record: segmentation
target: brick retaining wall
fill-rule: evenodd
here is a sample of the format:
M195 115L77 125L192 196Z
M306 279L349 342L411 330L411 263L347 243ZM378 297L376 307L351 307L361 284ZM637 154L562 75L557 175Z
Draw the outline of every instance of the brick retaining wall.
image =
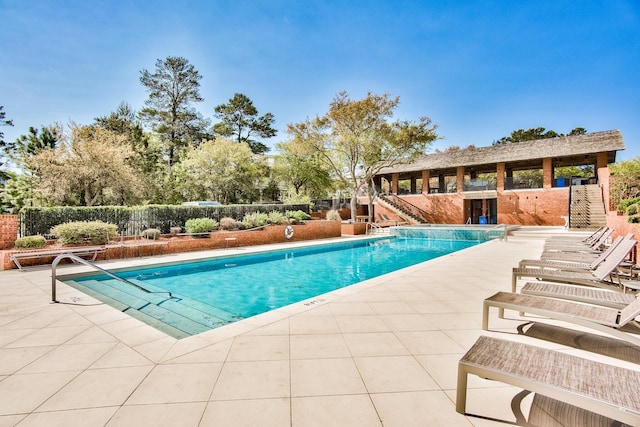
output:
M197 238L186 236L160 240L162 244L155 245L147 244L136 245L135 242L127 241L123 246L113 245L106 248L104 252L98 255L97 260L129 258L143 256L178 253L201 250L218 249L229 247L247 246L340 237L341 233L341 221L330 221L321 220L317 221L308 221L304 224L292 225L295 234L289 239L285 237L285 226L268 226L262 229L254 231L222 231L212 233L209 237ZM0 251L1 260L0 269L4 270L16 268L9 258L10 253L37 252L37 250L20 250L13 249ZM25 259L20 261L23 266L46 264L52 262L53 256L39 258ZM14 238L9 247L13 248Z

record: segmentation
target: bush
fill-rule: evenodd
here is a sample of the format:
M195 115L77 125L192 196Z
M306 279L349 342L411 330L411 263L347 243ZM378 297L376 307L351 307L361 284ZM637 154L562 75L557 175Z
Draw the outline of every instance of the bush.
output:
M141 232L141 236L146 239L155 240L159 239L161 232L159 229L151 228L147 229L146 229Z
M289 222L296 223L300 223L306 220L311 219L311 217L306 213L303 211L299 210L297 211L286 211L286 216L292 220L292 221Z
M40 235L34 236L27 236L19 238L15 242L15 247L23 249L24 248L41 248L47 245L46 239Z
M271 211L268 215L268 222L269 224L280 225L284 224L286 222L286 218L285 217L281 212L277 211Z
M186 221L185 226L186 232L191 234L200 233L205 233L214 231L219 225L217 221L213 219L209 218L194 218Z
M630 216L632 216L638 214L640 210L640 204L637 203L629 205L626 209L626 214Z
M631 223L635 224L636 223L640 223L640 215L634 215L636 216L631 216L628 218L628 222Z
M60 224L52 228L51 233L57 237L59 243L63 245L88 243L97 244L104 244L108 242L109 238L117 235L117 226L114 224L110 224L99 221L77 221Z
M238 228L238 224L236 220L233 218L229 217L225 217L220 219L220 228L223 230L234 230Z
M268 214L259 212L250 213L245 215L242 221L245 228L249 229L264 226L268 224Z
M174 227L170 227L170 233L173 237L174 236L182 232L182 227L178 226L172 226Z
M338 211L334 209L327 211L326 218L328 220L340 220L342 219Z
M640 203L640 197L636 197L634 198L622 200L619 204L618 203L617 210L622 211L626 211L627 208L631 205L635 204Z

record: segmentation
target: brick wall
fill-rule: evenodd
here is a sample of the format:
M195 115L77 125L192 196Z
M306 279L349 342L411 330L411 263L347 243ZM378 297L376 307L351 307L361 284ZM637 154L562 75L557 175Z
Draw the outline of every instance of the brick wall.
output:
M13 247L15 242L18 237L18 215L0 215L0 250L4 249L8 249Z
M498 192L498 223L502 223L512 225L530 225L561 226L565 225L565 220L562 216L568 216L569 202L569 187L563 187L561 188L556 188L533 190L511 190L502 192Z

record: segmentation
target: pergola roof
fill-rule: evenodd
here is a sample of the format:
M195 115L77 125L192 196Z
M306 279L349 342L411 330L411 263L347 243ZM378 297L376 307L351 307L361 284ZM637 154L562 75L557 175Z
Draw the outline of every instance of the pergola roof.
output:
M607 158L609 163L615 162L616 151L626 149L620 130L611 130L582 135L568 136L475 148L469 148L452 152L439 153L427 155L410 164L402 164L382 169L379 174L404 173L426 170L448 170L463 166L482 170L482 166L503 163L515 165L520 168L541 167L543 158L553 158L554 166L565 166L595 164L597 153L608 152Z

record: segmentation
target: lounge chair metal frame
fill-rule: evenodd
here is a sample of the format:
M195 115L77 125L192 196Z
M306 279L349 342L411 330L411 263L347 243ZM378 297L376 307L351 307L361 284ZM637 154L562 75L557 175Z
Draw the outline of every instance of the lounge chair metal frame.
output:
M467 379L469 374L505 383L549 397L631 425L640 425L640 396L637 392L637 386L640 382L640 372L599 362L560 352L515 342L481 336L463 357L459 360L456 405L456 411L462 414L466 414L467 388Z
M499 292L484 300L483 307L482 330L489 330L489 308L494 307L499 309L498 318L504 318L504 310L508 309L523 313L533 314L578 325L613 336L617 338L635 345L640 346L640 336L619 330L640 315L640 298L621 309L580 303L571 301L521 294L505 292Z

